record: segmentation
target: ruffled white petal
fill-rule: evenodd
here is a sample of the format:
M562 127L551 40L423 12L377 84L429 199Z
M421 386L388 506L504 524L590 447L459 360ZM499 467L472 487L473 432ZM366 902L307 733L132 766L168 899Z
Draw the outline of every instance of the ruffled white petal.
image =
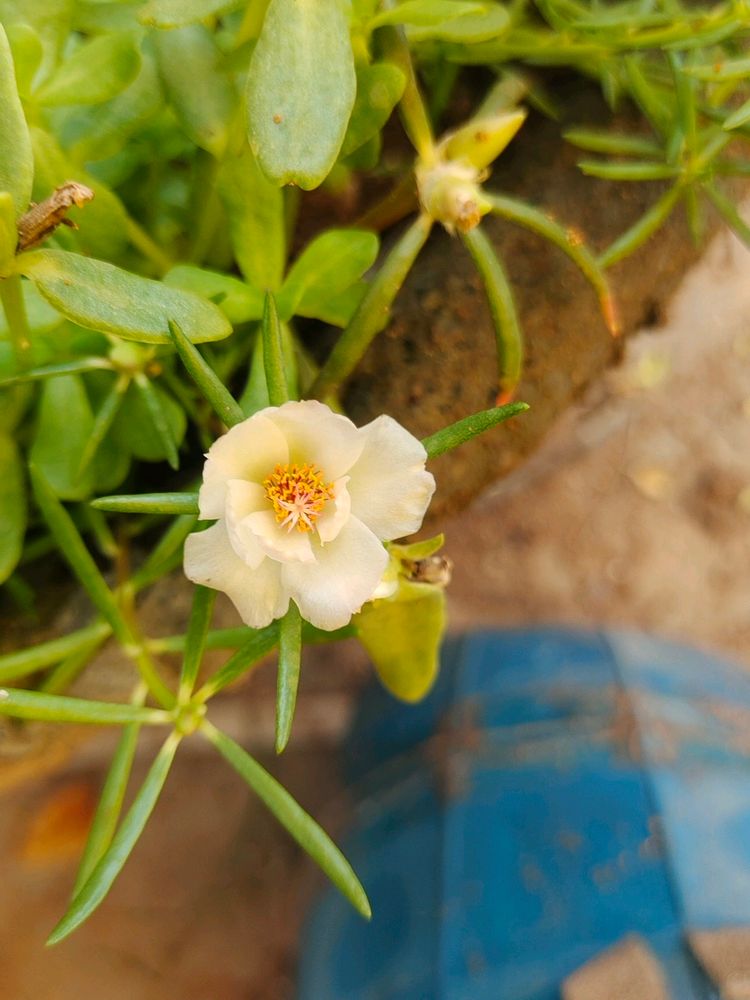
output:
M226 525L230 542L236 554L251 568L257 567L263 560L267 554L259 544L253 531L247 526L246 521L250 515L268 506L264 488L259 483L252 483L241 480L229 480L227 486L225 510L226 514Z
M310 533L301 531L295 527L291 529L280 524L271 510L250 514L243 522L243 528L252 533L255 542L267 556L282 563L295 562L312 563L315 559L311 546Z
M266 558L256 569L250 569L236 554L231 544L223 520L204 531L192 534L186 540L184 554L184 570L187 577L195 583L225 592L233 603L245 623L254 628L261 628L285 614L289 603L289 593L281 584L281 564Z
M414 532L419 529L435 489L435 478L425 470L426 452L421 443L403 427L390 417L383 415L359 430L365 442L362 453L349 472L350 480L347 487L351 498L352 513L361 520L382 540L391 540Z
M213 444L208 453L203 475L203 483L199 492L199 509L201 518L210 519L223 517L228 481L236 479L261 482L273 471L277 464L286 464L289 460L289 451L285 435L275 423L263 414L270 412L266 410L258 413L233 427Z
M334 495L327 503L315 523L319 539L324 544L333 541L338 535L341 529L350 516L351 502L346 485L349 477L344 476L334 482Z
M260 411L258 415L267 416L283 433L289 445L289 462L301 464L308 463L317 465L323 474L326 481L333 481L345 474L361 454L363 443L359 430L349 419L332 411L326 405L314 400L291 401L278 408L270 408Z
M315 563L285 563L282 568L282 584L298 606L303 618L319 628L330 631L346 625L353 615L372 595L379 583L388 562L388 555L383 546L371 531L355 517L350 517L341 529L336 539L327 545L314 547Z

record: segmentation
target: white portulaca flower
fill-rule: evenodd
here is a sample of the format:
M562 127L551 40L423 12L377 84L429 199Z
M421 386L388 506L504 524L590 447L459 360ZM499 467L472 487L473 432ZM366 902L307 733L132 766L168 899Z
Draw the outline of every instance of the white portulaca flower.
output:
M376 592L390 559L382 543L418 531L435 488L434 477L425 470L426 451L420 442L392 418L383 415L361 428L317 401L300 401L263 409L230 430L209 449L199 496L200 518L217 520L215 525L186 539L184 569L190 580L227 593L246 624L259 629L285 614L292 599L305 619L325 631L342 627Z

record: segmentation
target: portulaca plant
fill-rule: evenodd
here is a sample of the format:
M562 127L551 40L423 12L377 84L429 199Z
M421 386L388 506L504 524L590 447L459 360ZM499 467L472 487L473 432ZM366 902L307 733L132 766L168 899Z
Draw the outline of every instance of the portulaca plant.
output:
M750 244L750 231L721 187L724 177L747 174L747 162L729 151L750 136L745 2L632 4L629 0L538 0L505 5L494 0L97 0L0 0L0 583L20 615L34 600L26 568L55 551L65 560L93 605L90 622L66 635L0 656L0 716L122 728L67 911L49 940L60 941L93 913L120 872L151 814L183 739L204 739L231 765L364 916L370 913L364 888L332 840L257 761L211 722L211 699L277 652L276 750L290 739L304 644L357 636L394 696L416 702L434 683L445 618L443 536L415 540L435 487L429 461L527 408L513 399L523 366L523 339L510 282L481 222L490 213L538 233L570 257L594 288L610 330L619 330L606 271L650 237L680 204L698 240L706 201ZM492 315L497 349L497 405L417 440L387 414L358 429L342 412L342 389L374 339L388 324L391 306L437 222L461 241L475 264ZM589 154L583 172L605 179L664 183L650 210L597 256L573 226L487 185L491 168L525 122L527 104L556 115L544 77L548 66L593 79L611 108L627 98L640 110L642 134L575 128L565 138ZM138 620L138 598L147 586L182 568L196 586L186 634L144 636ZM108 641L116 642L133 667L130 697L121 704L88 700L75 685ZM313 227L304 192L325 186L327 197L392 185L371 198L360 224ZM141 727L164 728L164 743L123 816ZM239 613L236 628L211 627L216 592L226 592ZM474 107L446 132L441 123L471 92ZM208 676L202 659L207 648L228 651L224 665ZM385 127L397 110L405 133L389 152ZM330 351L315 342L320 323L336 331ZM401 220L407 223L383 251L379 233ZM180 656L179 676L170 674L164 654Z

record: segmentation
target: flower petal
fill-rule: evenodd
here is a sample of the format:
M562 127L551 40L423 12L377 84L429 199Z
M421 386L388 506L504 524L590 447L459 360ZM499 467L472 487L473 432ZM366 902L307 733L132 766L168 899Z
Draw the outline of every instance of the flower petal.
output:
M289 598L288 590L282 586L280 564L266 558L257 568L251 569L237 556L231 544L223 520L203 531L191 534L185 542L184 559L184 570L187 577L194 582L226 593L247 625L254 628L264 627L285 614L288 608Z
M341 529L336 539L327 545L314 547L315 563L287 563L282 566L282 585L298 606L303 618L319 628L330 631L346 625L354 614L372 595L379 583L388 562L388 553L371 531L355 517L350 517Z
M258 413L233 427L213 444L208 453L203 475L203 483L199 492L199 506L200 516L205 519L217 518L224 515L228 480L236 479L261 482L273 471L276 464L286 464L289 460L289 452L284 434L275 423L263 415L267 410Z
M243 538L251 532L255 544L259 546L266 555L280 562L297 562L312 563L315 558L311 546L310 534L287 526L282 527L271 510L267 510L251 514L242 521Z
M231 545L238 556L251 568L257 567L265 557L266 553L259 544L254 534L244 523L248 516L268 506L263 487L258 483L252 483L242 480L229 480L227 484L226 503L226 525Z
M349 419L332 411L326 405L314 400L291 401L278 408L269 408L258 412L274 422L283 433L289 445L289 462L316 464L322 472L326 481L336 480L347 472L360 455L363 445L359 430Z
M315 524L321 543L328 543L334 540L350 516L351 502L346 485L350 477L344 476L334 482L334 494L332 499L326 503Z
M352 505L352 513L366 524L381 540L390 540L407 535L419 529L435 488L435 478L425 470L426 452L420 441L394 420L384 414L359 430L365 442L361 456L350 470L348 488Z

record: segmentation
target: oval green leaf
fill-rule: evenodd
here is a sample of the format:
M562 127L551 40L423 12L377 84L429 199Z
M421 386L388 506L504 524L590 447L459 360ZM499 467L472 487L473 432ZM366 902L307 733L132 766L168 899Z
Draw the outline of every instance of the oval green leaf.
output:
M41 472L57 496L66 500L82 500L93 492L93 477L90 469L81 476L78 471L94 422L91 406L80 374L67 374L45 380L43 384L36 432L30 453L30 459Z
M402 580L394 597L368 603L354 620L359 638L372 660L379 678L385 687L396 697L406 702L417 702L426 696L436 679L439 667L439 650L445 626L445 595L443 590L433 585Z
M160 75L170 102L178 120L188 137L200 147L219 159L223 155L228 141L231 122L234 117L237 98L233 85L221 67L221 53L211 33L202 25L197 24L155 34L155 48Z
M0 23L0 135L2 139L0 146L0 191L7 191L11 194L17 215L23 214L29 205L33 180L33 159L29 132L18 93L11 50L5 30Z
M286 257L286 236L283 192L266 177L249 147L245 145L241 155L224 160L219 174L218 189L228 218L230 239L238 267L249 284L257 289L275 291L279 288L283 275Z
M171 287L194 293L216 303L232 324L236 324L261 319L263 312L263 295L258 289L233 276L187 264L180 264L172 268L164 277L163 282Z
M356 81L346 8L342 0L271 0L251 63L248 79L247 102L250 143L264 171L278 184L295 184L306 190L317 187L329 173L340 151L355 98Z
M82 326L144 343L169 343L168 320L178 322L186 336L193 342L213 341L227 337L232 327L218 307L190 293L167 287L162 283L132 274L108 263L59 250L44 249L23 254L17 258L16 269L35 282L39 290L52 305L70 319Z
M351 229L347 230L331 230L317 237L309 244L291 267L278 298L278 310L281 321L287 321L295 314L313 318L321 318L327 304L356 282L374 264L379 248L379 241L374 233L364 230Z
M103 35L81 45L34 94L34 98L38 103L52 107L71 105L99 104L112 98L124 90L137 74L140 66L140 58L131 35L125 33Z
M357 68L357 91L355 101L341 150L341 156L348 156L378 134L388 119L403 93L406 82L405 74L395 65L383 62L370 65L364 65Z

